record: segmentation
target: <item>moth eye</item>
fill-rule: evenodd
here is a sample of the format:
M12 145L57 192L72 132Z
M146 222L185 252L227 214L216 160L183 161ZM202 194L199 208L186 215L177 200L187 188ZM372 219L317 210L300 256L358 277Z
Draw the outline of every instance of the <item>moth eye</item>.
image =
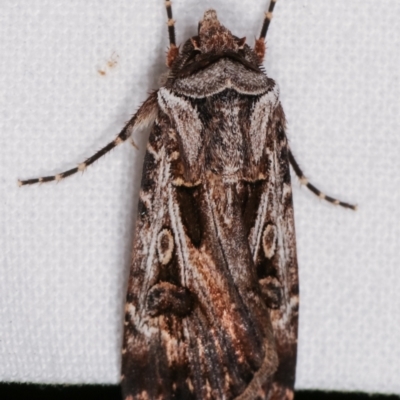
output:
M266 258L271 259L275 253L276 249L276 238L277 240L276 228L273 224L268 224L265 229L262 238L262 242L264 253Z
M166 265L171 261L173 253L174 247L174 240L171 231L168 229L163 229L159 234L157 240L157 247L158 257L161 264Z

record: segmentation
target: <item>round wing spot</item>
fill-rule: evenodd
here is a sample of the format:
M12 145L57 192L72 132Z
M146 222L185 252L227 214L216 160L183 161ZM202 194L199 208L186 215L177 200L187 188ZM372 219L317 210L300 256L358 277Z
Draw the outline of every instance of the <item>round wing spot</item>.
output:
M174 247L174 240L171 231L168 229L163 229L159 234L157 240L157 250L160 263L164 265L168 264L172 258Z
M272 258L275 253L276 249L276 241L277 237L276 228L274 225L268 224L265 229L262 238L262 243L265 256L269 259Z

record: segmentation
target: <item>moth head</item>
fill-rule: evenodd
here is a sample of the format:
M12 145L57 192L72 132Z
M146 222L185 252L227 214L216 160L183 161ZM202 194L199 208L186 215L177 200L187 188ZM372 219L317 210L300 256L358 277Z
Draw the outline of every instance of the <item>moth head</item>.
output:
M246 70L258 74L263 73L260 67L260 59L255 51L246 44L246 37L240 38L233 35L229 29L222 25L218 19L216 11L211 9L204 13L203 19L199 22L198 29L198 35L191 38L185 42L180 52L175 55L171 58L172 62L166 64L172 69L168 79L172 82L176 79L181 79L201 73L209 68L213 68L215 64L228 60L228 62L233 63L242 64ZM170 55L171 49L176 50L172 46L168 54Z
M191 38L191 41L195 49L201 53L221 53L227 51L232 51L236 52L242 49L245 44L246 38L239 39L232 35L232 34L227 28L222 25L218 19L216 11L212 9L206 11L202 19L199 23L198 36Z

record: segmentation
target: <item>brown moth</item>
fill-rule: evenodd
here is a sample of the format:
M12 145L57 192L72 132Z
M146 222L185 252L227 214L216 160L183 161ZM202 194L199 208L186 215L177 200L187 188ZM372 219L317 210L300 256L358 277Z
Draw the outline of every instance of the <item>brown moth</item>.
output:
M290 165L303 184L320 197L347 208L356 208L325 195L307 181L290 151L285 131L286 124L277 86L264 72L261 66L265 51L264 42L276 0L272 0L266 13L260 37L252 48L221 25L214 10L208 10L199 24L198 35L187 40L179 50L176 45L170 0L166 2L170 43L167 60L170 71L166 84L152 94L114 140L79 166L57 175L21 181L20 185L59 180L83 170L114 147L127 140L135 130L150 124L152 128L145 157L139 204L139 208L125 310L125 325L122 355L122 391L125 400L214 399L272 399L276 400L293 399L295 375L299 298L298 276L290 170Z

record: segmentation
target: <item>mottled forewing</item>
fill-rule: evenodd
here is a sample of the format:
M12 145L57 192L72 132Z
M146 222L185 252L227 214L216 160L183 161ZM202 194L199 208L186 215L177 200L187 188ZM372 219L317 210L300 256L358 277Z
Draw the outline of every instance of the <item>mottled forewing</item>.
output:
M159 113L150 136L144 167L134 250L128 289L123 352L123 389L125 398L132 399L291 399L293 395L297 333L297 269L287 141L284 130L285 122L276 87L272 82L261 95L242 95L230 89L202 98L189 98L162 87L158 94Z
M269 166L268 175L265 181L260 181L259 196L259 201L249 238L250 244L262 294L270 313L279 361L278 368L274 376L272 387L267 390L266 399L291 400L293 396L296 362L298 319L298 275L293 207L288 154L289 149L285 129L285 117L281 105L278 101L268 122L263 128L268 139L265 149ZM259 116L253 115L253 124L257 126L256 120L261 121L263 117L261 111Z

